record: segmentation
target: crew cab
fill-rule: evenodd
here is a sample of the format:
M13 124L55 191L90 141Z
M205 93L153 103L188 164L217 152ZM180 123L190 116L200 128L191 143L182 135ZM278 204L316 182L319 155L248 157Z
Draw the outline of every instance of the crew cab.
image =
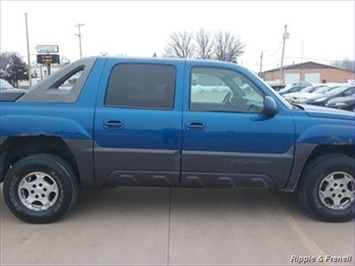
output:
M46 223L56 221L71 209L77 198L78 190L119 186L156 186L210 188L235 188L245 186L270 188L278 190L297 193L302 204L318 219L339 222L353 219L355 190L354 160L355 156L354 113L317 106L291 105L254 74L243 67L236 64L216 61L150 58L89 57L71 63L28 90L11 97L1 97L0 116L0 182L4 182L3 193L7 206L18 218L31 223Z

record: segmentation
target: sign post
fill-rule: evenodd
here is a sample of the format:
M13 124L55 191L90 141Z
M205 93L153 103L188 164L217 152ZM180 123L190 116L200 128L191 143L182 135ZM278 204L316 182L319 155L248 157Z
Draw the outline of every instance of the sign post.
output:
M51 75L51 66L49 62L47 65L47 70L48 76Z

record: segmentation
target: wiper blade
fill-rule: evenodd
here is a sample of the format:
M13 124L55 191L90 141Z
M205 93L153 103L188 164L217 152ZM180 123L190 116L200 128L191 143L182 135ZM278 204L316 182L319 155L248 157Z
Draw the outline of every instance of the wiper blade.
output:
M303 110L305 110L303 106L295 103L291 103L294 109Z

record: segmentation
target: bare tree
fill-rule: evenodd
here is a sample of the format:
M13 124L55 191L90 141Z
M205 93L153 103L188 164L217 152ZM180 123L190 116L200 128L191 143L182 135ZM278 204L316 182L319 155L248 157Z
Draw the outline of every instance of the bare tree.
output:
M354 60L350 60L346 58L342 60L339 60L331 62L331 65L336 67L350 71L355 72L355 62Z
M242 43L240 38L238 35L234 35L229 32L225 32L219 31L215 36L215 55L217 60L231 62L237 62L238 57L242 55L244 52L245 45Z
M196 34L196 45L197 43L196 52L196 58L201 59L211 59L213 56L213 50L214 46L213 41L213 34L201 28Z
M192 34L185 31L183 32L176 32L170 35L170 39L165 49L165 52L164 57L185 58L192 58L194 55L195 47L193 43L193 36Z

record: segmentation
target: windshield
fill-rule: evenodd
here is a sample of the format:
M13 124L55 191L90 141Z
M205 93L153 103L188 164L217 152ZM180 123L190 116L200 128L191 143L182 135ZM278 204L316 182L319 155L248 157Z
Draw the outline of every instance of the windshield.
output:
M299 91L301 92L310 92L315 90L316 89L312 86L309 86L301 90Z
M317 88L314 92L319 93L324 93L329 91L333 88L329 87L321 87Z
M351 87L346 86L344 87L343 85L342 87L338 87L332 90L331 91L329 94L330 95L335 95L341 93L347 89Z
M310 93L315 92L319 90L324 88L328 88L327 85L317 85L315 86L308 86L300 91L301 92L305 92Z
M0 79L0 89L2 90L3 89L7 89L12 88L12 85L10 84L6 81L2 79Z

